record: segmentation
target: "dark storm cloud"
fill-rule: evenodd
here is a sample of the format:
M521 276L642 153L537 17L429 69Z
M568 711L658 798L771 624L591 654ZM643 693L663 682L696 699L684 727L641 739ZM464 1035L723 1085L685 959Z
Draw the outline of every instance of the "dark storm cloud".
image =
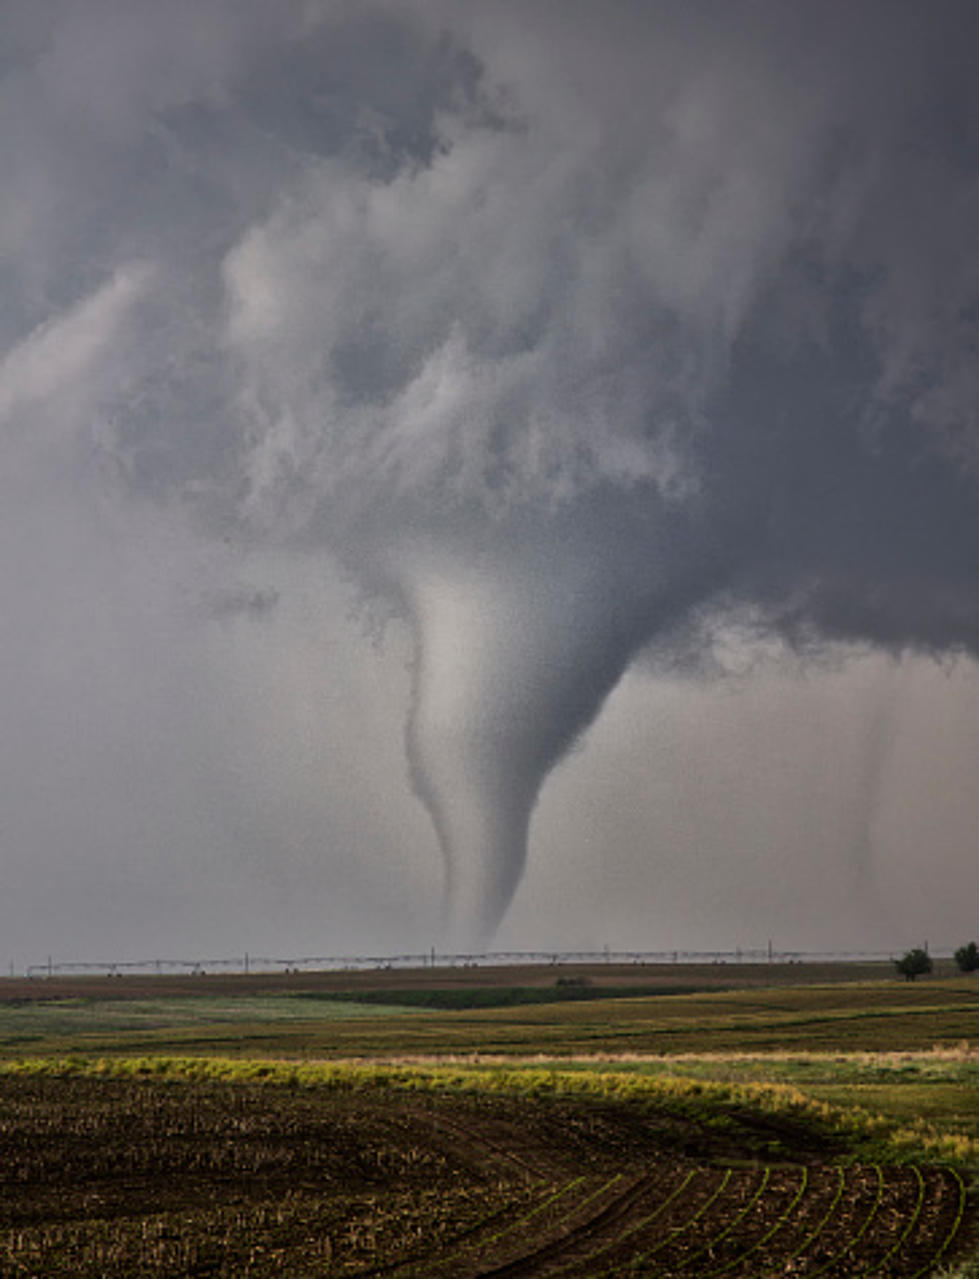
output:
M10 349L0 370L0 407L8 452L23 467L94 467L106 492L147 497L242 548L323 549L409 621L417 646L408 734L411 773L443 842L460 937L486 936L505 910L522 870L529 818L542 782L640 653L659 668L707 671L724 631L783 641L809 656L834 643L939 652L979 647L978 567L979 97L969 57L979 31L972 4L365 4L83 3L10 7L0 110L8 171L0 226L1 330ZM275 593L211 595L216 610L270 613Z

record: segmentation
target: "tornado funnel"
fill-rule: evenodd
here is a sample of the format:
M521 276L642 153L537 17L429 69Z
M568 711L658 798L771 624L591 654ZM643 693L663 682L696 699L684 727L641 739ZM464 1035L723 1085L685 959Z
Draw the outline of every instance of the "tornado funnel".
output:
M491 554L413 550L398 557L395 571L416 641L412 702L407 725L407 750L413 785L430 813L445 859L444 942L459 949L481 948L491 939L510 903L525 866L530 818L544 778L594 717L623 672L635 648L638 618L646 606L644 594L623 592L614 569L596 563L573 546L521 544L518 555L497 549Z

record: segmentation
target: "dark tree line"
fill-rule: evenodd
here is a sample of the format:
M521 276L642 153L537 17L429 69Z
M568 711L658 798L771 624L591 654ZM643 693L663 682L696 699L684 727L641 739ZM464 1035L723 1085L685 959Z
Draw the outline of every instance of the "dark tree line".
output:
M897 972L911 982L919 975L926 975L932 971L933 965L931 958L924 948L913 948L894 961ZM973 940L954 951L954 958L960 972L969 973L979 970L979 948Z

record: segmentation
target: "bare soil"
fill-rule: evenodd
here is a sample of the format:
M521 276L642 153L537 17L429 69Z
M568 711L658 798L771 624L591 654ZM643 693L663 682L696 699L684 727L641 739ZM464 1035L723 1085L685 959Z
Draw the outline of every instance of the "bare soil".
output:
M972 1210L954 1173L938 1167L861 1167L802 1127L769 1124L748 1111L720 1123L628 1103L457 1093L418 1094L392 1088L309 1087L11 1074L0 1081L0 1275L388 1276L397 1279L607 1275L772 1276L925 1276L954 1255L971 1224Z

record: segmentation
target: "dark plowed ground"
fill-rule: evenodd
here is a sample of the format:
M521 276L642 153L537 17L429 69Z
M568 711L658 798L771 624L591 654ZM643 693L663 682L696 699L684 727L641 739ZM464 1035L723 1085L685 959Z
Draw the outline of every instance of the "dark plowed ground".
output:
M748 1113L720 1126L625 1104L479 1095L414 1094L392 1089L303 1089L252 1085L24 1076L0 1080L0 1275L176 1275L275 1276L377 1275L397 1279L628 1275L749 1276L877 1276L900 1279L926 1275L954 1255L964 1221L962 1183L947 1169L841 1166L842 1151L821 1147L793 1125L773 1126Z

